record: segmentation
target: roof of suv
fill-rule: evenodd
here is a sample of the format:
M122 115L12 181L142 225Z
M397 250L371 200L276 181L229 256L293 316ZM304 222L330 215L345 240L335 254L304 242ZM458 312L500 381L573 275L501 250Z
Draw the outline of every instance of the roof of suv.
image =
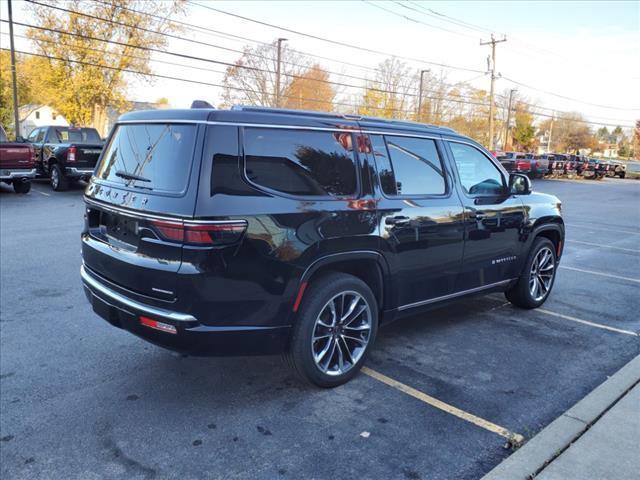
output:
M355 115L262 107L235 106L228 110L220 110L211 108L169 109L138 111L127 113L121 116L118 121L134 121L167 120L174 121L178 120L199 122L210 121L282 125L309 126L332 126L357 127L357 123L366 128L383 128L387 130L411 130L422 133L441 134L460 136L455 130L445 127L408 121Z

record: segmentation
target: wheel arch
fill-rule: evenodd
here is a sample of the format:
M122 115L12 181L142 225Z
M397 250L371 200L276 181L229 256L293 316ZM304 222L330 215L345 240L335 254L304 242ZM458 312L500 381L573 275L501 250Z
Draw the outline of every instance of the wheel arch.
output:
M547 238L554 244L557 258L559 259L562 254L564 246L564 224L561 218L557 218L555 222L544 223L536 227L533 231L531 237L531 243L532 245L536 238L541 237Z
M314 261L304 272L299 282L296 300L292 310L296 311L307 285L329 272L338 272L352 275L360 279L367 284L372 291L378 303L379 310L384 310L390 302L390 294L387 279L389 275L389 268L382 254L374 251L353 251L326 255Z

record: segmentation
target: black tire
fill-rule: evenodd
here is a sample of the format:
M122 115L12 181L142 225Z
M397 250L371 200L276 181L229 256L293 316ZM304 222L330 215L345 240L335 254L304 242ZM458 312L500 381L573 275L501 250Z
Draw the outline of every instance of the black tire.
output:
M63 171L58 164L53 164L50 169L50 181L53 191L64 191L68 189L69 185L69 179L65 176Z
M624 179L626 175L626 172L621 172L617 175L622 179Z
M534 241L521 275L515 285L505 292L506 298L515 306L526 309L532 309L540 307L547 299L553 287L557 270L557 262L555 245L548 238L542 237L538 237ZM539 280L532 280L532 267L534 262L538 256L543 251L550 252L553 268L550 280L543 296L534 296L531 291L530 282L535 281L542 282ZM542 293L545 284L538 283L540 290L535 291ZM540 276L535 276L540 280Z
M332 388L347 382L356 375L362 366L375 340L378 326L378 309L377 302L370 288L359 278L343 273L329 273L313 281L306 290L296 317L289 349L285 356L285 360L301 380L325 388ZM312 340L317 328L325 328L316 323L332 300L343 293L349 295L355 293L360 296L358 310L365 305L369 308L360 315L354 316L351 322L357 321L366 324L364 315L370 314L368 340L357 355L357 359L342 373L335 371L331 374L324 372L314 359L314 346L323 351L321 340L314 344ZM343 338L341 344L340 333L332 333L328 331L327 349L332 341L331 335L342 351L335 350L336 356L332 350L327 362L331 364L333 358L343 355L344 360L348 358L343 352L351 345L359 344ZM327 359L326 355L319 360ZM366 334L358 332L358 336ZM356 299L355 295L349 298Z
M13 184L13 188L15 192L16 193L21 194L25 194L29 192L31 188L31 182L29 181L24 182L20 181L14 181Z

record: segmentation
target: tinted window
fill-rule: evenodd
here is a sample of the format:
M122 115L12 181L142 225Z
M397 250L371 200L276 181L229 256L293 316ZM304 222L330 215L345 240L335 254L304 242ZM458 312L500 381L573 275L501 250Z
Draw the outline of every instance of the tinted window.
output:
M50 143L100 143L101 141L98 133L95 129L89 128L54 127L50 129L48 141Z
M386 143L395 179L395 195L425 195L444 194L446 190L443 167L433 140L405 137L385 136ZM390 194L394 192L384 192Z
M39 130L36 138L35 139L35 143L41 143L44 141L45 133L46 135L46 130L47 129L43 128Z
M266 129L258 128L245 128L244 137L246 176L254 183L284 193L303 196L340 196L353 195L356 191L356 171L354 161L352 135L348 133Z
M502 175L493 162L477 149L469 145L450 142L450 146L460 178L461 183L466 193L473 195L479 194L492 195L500 194L504 193L504 183Z
M185 190L193 158L197 125L155 124L118 125L105 150L102 160L97 170L96 177L102 179L139 188L172 192L180 192Z
M41 129L35 128L37 129L32 130L28 137L27 136L27 141L32 142L32 143L35 142L40 130Z
M381 188L386 195L393 196L397 195L397 191L394 173L383 137L380 135L370 135L371 145L371 152L374 158L380 181Z

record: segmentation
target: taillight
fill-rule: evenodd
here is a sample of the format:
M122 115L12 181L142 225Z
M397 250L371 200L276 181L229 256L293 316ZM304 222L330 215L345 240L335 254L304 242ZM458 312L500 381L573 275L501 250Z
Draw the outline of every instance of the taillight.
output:
M76 152L77 150L75 146L73 146L68 149L67 158L67 162L75 162L76 160Z
M520 160L522 161L516 161L515 168L516 166L516 170L525 170L530 169L531 165L530 161L524 161Z
M152 224L156 227L157 231L164 239L192 245L207 246L214 246L231 244L237 242L245 231L247 226L246 221L217 221L209 222L205 221L201 222L152 220Z

